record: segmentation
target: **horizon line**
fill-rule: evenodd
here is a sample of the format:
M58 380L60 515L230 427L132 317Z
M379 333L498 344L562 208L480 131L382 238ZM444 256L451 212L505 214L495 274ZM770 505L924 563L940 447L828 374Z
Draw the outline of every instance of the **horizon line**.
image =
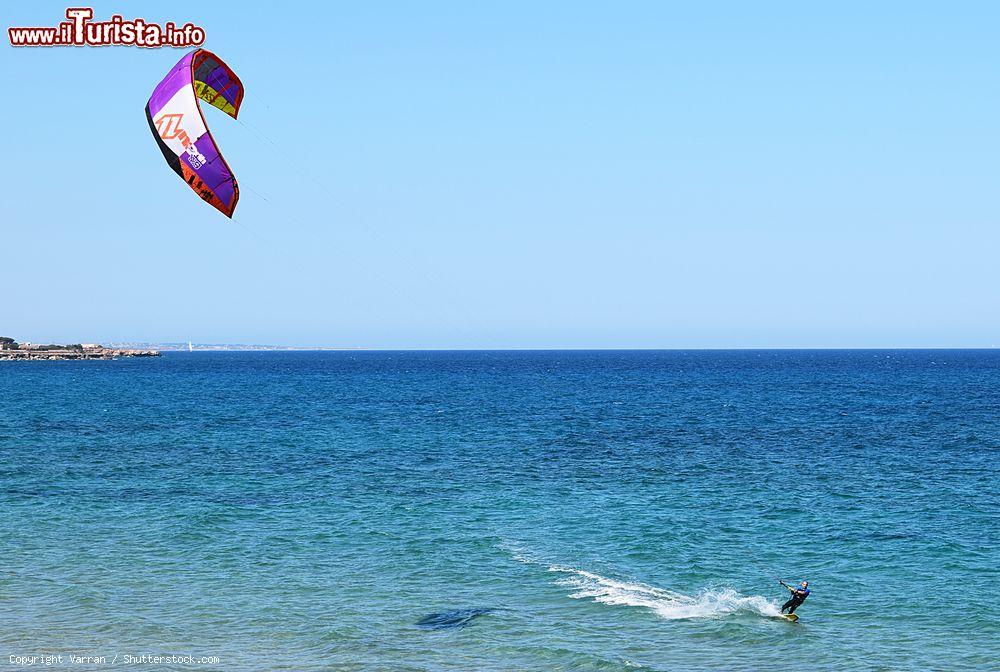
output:
M982 346L922 346L916 345L902 346L694 346L644 347L613 346L609 347L530 347L505 346L501 347L378 347L356 346L323 346L319 345L297 346L262 344L192 344L195 351L207 352L244 351L299 352L506 352L592 352L601 351L614 352L647 351L651 352L664 351L887 351L910 350L993 350L1000 349L998 345ZM112 346L157 346L154 342L129 341L111 342ZM186 343L183 348L167 348L163 351L189 352Z

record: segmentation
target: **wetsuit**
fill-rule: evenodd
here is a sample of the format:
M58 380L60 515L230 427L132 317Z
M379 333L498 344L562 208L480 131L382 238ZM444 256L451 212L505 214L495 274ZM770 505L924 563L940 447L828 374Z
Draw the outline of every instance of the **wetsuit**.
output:
M792 593L792 597L781 607L781 611L785 612L787 608L789 614L794 613L795 609L802 604L811 592L809 588L793 588L786 585L785 587L789 589Z

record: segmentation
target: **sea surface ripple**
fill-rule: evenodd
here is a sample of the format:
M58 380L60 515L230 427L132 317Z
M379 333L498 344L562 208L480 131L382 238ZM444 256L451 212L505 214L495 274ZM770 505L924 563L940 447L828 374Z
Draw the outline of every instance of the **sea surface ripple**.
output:
M0 363L0 655L187 655L219 658L195 669L244 670L540 671L565 670L997 670L1000 659L997 596L1000 530L1000 351L748 351L169 353L157 360ZM795 625L773 618L786 595L777 578L810 580L814 590ZM193 669L165 663L148 669Z

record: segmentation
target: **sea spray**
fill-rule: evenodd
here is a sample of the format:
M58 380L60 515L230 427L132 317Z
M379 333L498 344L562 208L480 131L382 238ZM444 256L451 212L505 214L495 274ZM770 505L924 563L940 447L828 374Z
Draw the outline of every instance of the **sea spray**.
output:
M735 614L754 614L764 616L780 616L779 608L761 596L744 596L732 588L706 589L694 597L670 590L651 586L642 583L616 580L595 573L553 564L548 571L565 575L556 580L557 584L571 589L570 597L576 599L590 599L601 604L641 607L651 610L661 617L668 620L702 618L717 618Z
M762 596L756 595L746 596L730 587L704 589L693 597L673 590L652 586L638 582L614 579L581 569L563 565L545 563L523 545L513 540L505 540L499 546L509 554L513 560L526 564L546 566L548 571L560 575L555 581L557 585L571 589L569 597L576 599L589 599L601 604L647 608L666 620L724 617L737 614L752 614L769 617L781 616L778 606Z

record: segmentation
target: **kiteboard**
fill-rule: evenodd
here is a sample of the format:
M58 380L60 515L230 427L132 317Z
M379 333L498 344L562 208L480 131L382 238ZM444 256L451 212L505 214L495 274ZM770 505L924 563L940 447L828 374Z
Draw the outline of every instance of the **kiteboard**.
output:
M796 622L799 618L796 614L793 613L789 614L782 614L774 617L781 619L791 622Z

